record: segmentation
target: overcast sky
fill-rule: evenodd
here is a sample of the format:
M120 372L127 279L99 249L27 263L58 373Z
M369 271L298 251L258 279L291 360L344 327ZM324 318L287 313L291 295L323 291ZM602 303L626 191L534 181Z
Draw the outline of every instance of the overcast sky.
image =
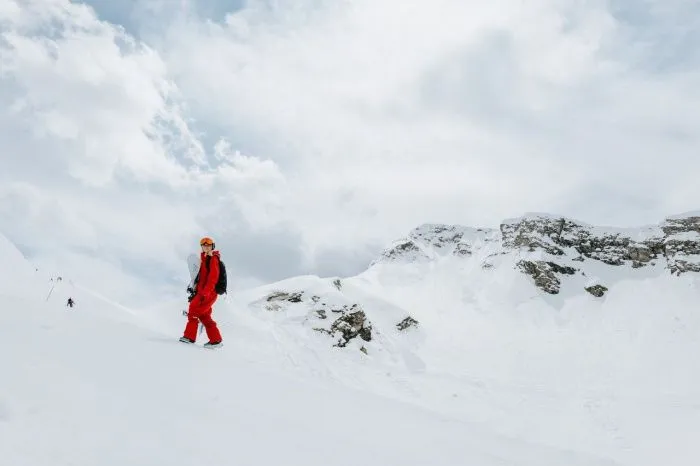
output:
M233 289L299 274L348 275L361 271L387 244L423 222L437 222L496 227L502 219L533 211L560 214L596 224L631 226L657 223L663 216L700 208L700 4L694 0L431 0L293 0L281 1L92 0L82 3L63 0L0 0L0 231L34 259L126 301L157 299L163 285L182 289L186 254L197 249L200 235L214 236L230 270Z

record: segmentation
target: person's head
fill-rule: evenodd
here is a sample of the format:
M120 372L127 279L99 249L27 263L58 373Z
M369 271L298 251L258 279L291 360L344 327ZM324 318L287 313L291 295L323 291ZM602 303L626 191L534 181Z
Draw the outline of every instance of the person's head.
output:
M203 237L200 241L200 245L202 249L202 251L206 254L211 255L211 254L215 248L215 243L213 239L209 237Z

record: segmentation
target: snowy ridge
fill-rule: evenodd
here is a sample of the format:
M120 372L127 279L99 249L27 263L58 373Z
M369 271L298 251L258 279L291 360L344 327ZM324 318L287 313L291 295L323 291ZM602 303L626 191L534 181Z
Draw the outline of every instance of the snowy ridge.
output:
M16 246L9 241L5 236L0 233L0 256L2 263L0 266L0 283L4 284L2 291L8 294L17 295L26 294L28 290L32 290L31 295L35 295L38 284L41 280L36 272L38 272L26 259Z
M370 266L380 263L393 262L413 262L430 260L450 254L457 256L470 256L475 248L480 249L483 245L497 240L497 231L492 229L471 228L457 225L423 224L410 232L407 238L399 239L383 252L380 258L372 262Z
M596 262L627 268L656 267L660 266L675 274L700 271L700 262L696 259L700 251L700 217L692 212L688 216L670 216L658 225L630 228L598 227L565 217L542 213L529 213L520 217L507 219L500 226L499 230L442 225L424 225L414 230L405 238L397 241L384 251L379 259L372 263L371 267L384 263L404 263L425 262L449 254L470 259L475 253L484 259L482 264L486 269L494 265L490 258L502 255L511 257L511 266L532 277L534 284L548 294L558 294L563 281L578 274L586 277L589 270L599 272Z
M294 338L326 343L330 347L361 350L364 354L414 370L423 370L425 362L418 354L431 325L440 327L436 332L447 331L441 326L452 326L468 312L512 315L520 309L531 309L533 319L550 311L558 312L579 301L597 307L605 305L605 299L616 286L627 286L631 280L641 287L645 281L699 271L700 217L670 217L659 225L636 228L597 227L560 216L540 213L529 213L521 217L504 220L499 229L477 228L455 225L423 224L392 244L361 275L343 278L296 277L240 294L235 301L254 314L284 324L283 328L299 332Z

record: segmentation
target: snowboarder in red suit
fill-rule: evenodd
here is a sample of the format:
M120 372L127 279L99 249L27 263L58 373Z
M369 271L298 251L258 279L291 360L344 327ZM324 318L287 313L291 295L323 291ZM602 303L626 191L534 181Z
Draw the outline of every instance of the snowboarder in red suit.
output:
M203 324L209 340L204 346L209 347L217 347L222 345L222 338L216 323L212 318L212 307L218 297L215 286L219 277L220 252L216 251L214 240L206 236L199 241L202 251L200 255L200 265L197 283L195 288L196 292L189 305L188 314L188 319L181 342L195 343L199 321Z

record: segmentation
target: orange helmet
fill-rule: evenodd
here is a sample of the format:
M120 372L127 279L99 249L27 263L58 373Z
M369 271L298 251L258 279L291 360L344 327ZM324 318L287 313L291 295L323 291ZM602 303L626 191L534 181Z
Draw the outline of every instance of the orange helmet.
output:
M214 240L210 237L204 237L200 239L200 246L209 245L211 245L213 250L215 248L215 244Z

